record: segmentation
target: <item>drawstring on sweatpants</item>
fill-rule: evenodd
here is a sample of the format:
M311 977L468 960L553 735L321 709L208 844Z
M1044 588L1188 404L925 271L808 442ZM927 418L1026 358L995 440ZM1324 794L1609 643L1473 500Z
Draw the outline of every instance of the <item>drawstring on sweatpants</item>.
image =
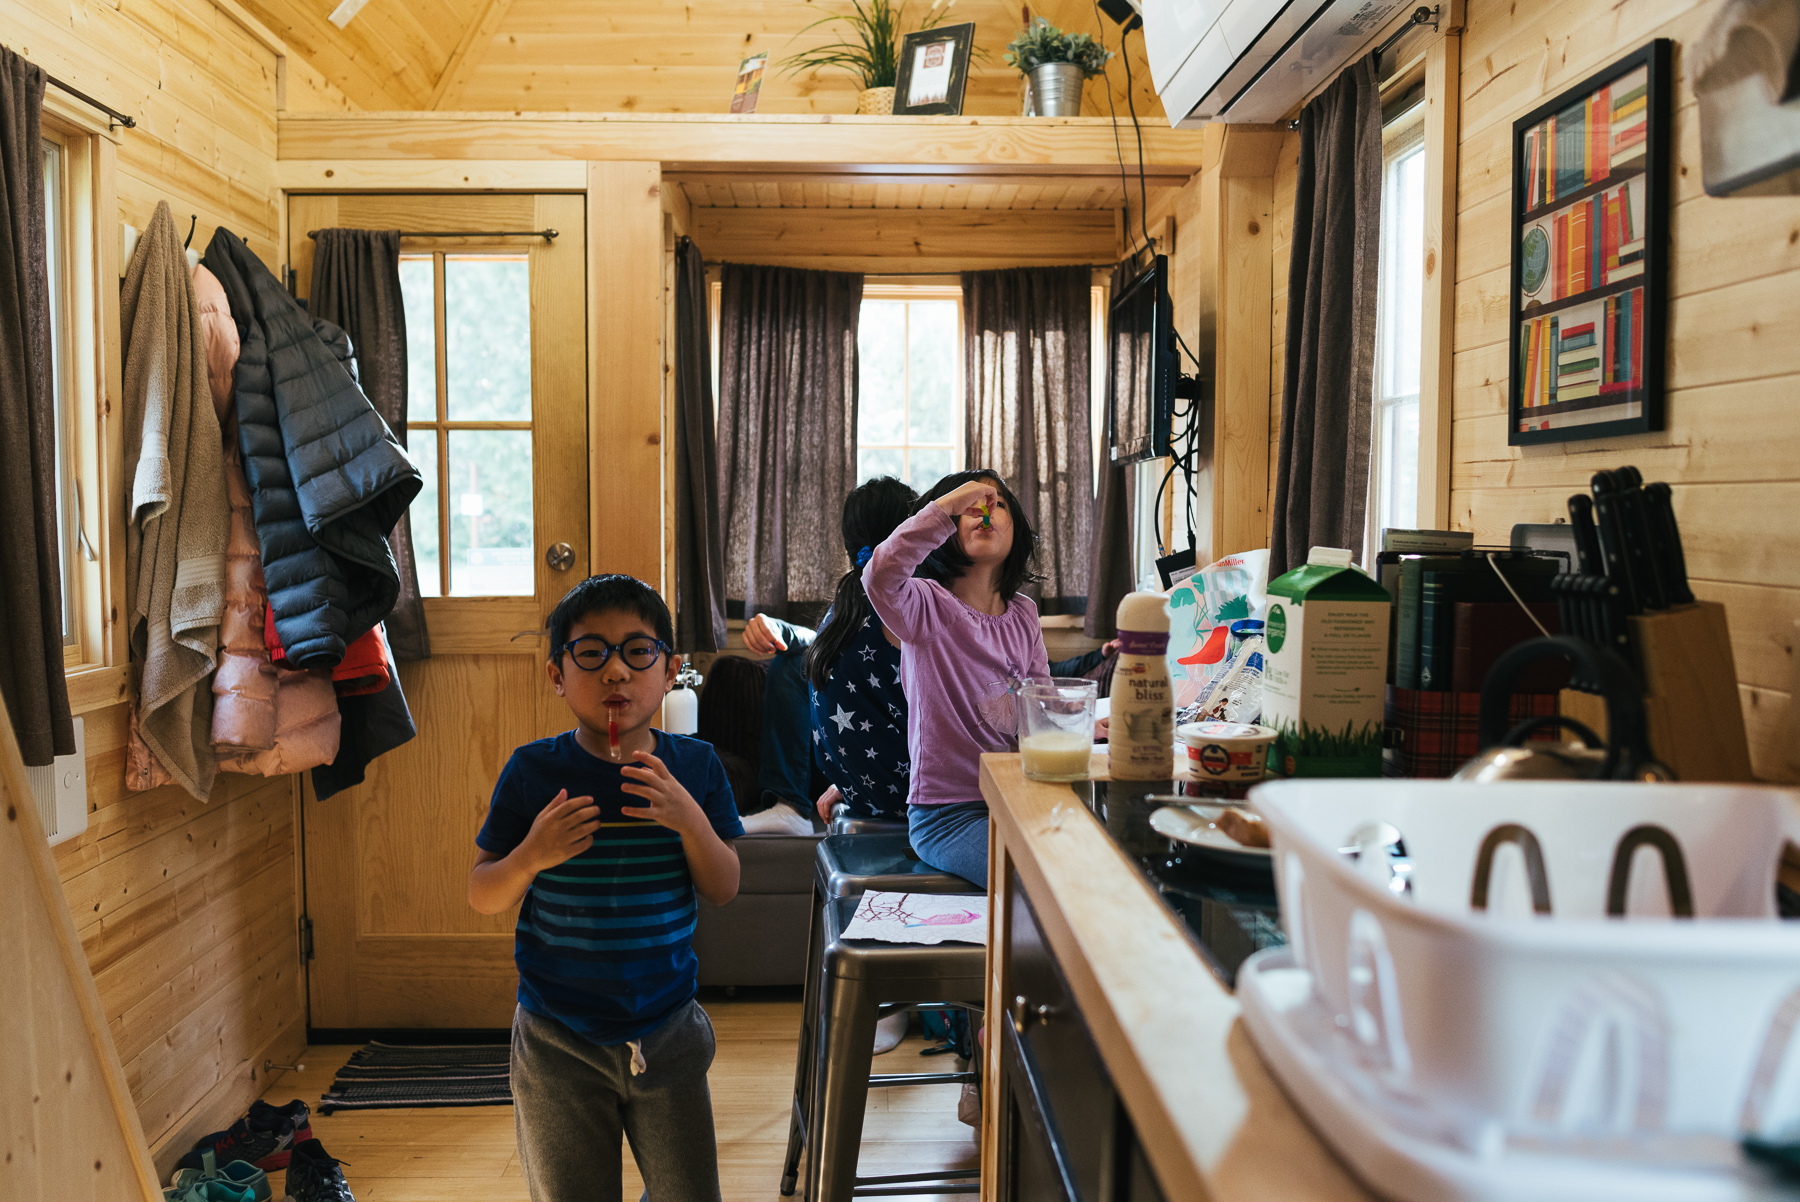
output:
M636 1076L647 1072L647 1061L642 1052L642 1040L631 1040L626 1042L631 1051L630 1076Z

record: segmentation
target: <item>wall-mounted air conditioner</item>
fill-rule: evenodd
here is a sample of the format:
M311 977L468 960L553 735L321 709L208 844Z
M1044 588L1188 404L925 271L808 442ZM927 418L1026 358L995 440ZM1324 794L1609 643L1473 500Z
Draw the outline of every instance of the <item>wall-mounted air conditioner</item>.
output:
M1383 28L1418 5L1416 0L1189 0L1142 0L1145 42L1155 87L1173 126L1196 127L1211 122L1271 123L1283 118L1345 65L1372 48Z
M84 719L76 716L73 720L75 750L73 754L56 757L51 765L26 767L27 778L37 811L49 844L55 845L84 832L88 824Z

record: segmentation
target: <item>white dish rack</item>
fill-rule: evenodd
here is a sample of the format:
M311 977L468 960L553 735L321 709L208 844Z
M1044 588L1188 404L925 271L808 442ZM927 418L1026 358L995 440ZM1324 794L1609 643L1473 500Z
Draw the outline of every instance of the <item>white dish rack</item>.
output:
M1496 784L1330 780L1261 785L1250 797L1270 826L1287 947L1258 953L1239 973L1239 994L1250 1035L1298 1105L1370 1186L1404 1202L1446 1199L1719 1200L1794 1196L1740 1152L1740 1137L1800 1138L1800 924L1776 921L1775 876L1785 842L1800 844L1800 797L1772 788L1579 782Z

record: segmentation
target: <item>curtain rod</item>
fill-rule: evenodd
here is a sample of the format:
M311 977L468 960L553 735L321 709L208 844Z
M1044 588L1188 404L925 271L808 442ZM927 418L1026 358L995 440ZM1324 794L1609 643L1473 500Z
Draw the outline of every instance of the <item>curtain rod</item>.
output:
M1417 29L1429 24L1435 33L1439 27L1441 6L1418 6L1405 22L1374 50L1373 57L1377 73L1382 56L1403 38ZM1287 122L1287 130L1292 131L1298 130L1301 123L1298 116ZM1378 84L1378 91L1386 84Z
M505 237L543 237L547 244L560 235L558 230L552 227L538 230L447 231L397 231L402 238L444 238L453 237L476 238ZM315 239L323 231L316 229L307 231L308 239Z
M880 271L867 271L860 273L866 276L885 277L934 277L953 276L961 274L963 269L948 269L936 271L904 271L900 272ZM1104 264L1056 264L1047 266L1066 267L1078 267L1090 270L1112 270L1117 266L1116 262ZM709 268L730 265L727 261L719 261L703 260L702 267ZM756 264L738 264L742 266L752 266ZM969 269L973 270L994 270L992 269Z
M75 98L107 114L112 123L128 128L136 128L136 123L134 118L121 112L45 72L46 82Z

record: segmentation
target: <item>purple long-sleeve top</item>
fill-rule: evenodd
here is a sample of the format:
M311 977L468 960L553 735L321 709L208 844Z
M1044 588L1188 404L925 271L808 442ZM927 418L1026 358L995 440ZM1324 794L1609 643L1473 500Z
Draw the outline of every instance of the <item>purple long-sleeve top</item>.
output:
M909 804L932 805L980 800L979 755L1017 749L1013 699L1019 681L1030 676L1048 676L1049 666L1035 603L1023 594L1014 595L1003 614L991 615L973 609L938 582L913 577L914 570L957 529L957 521L930 502L875 549L863 573L864 588L883 624L902 640L900 677L908 703L908 745L912 768ZM859 720L854 714L832 715L839 722Z

